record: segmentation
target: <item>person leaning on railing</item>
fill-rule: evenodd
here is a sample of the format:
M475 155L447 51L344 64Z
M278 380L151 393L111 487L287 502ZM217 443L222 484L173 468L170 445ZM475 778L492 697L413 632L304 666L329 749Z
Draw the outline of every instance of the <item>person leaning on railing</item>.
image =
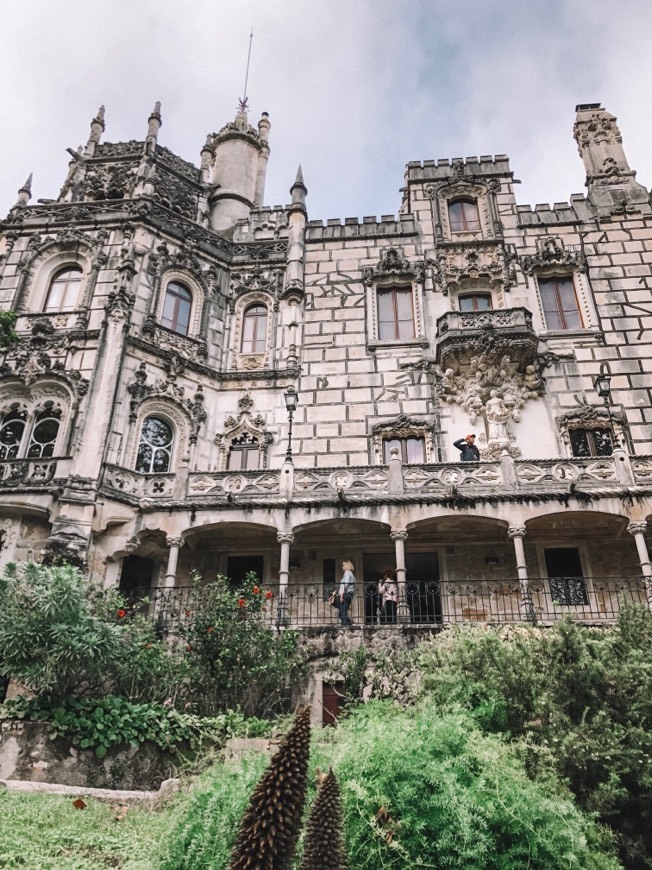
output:
M395 624L397 619L398 587L392 570L386 570L378 586L378 592L381 597L382 607L380 618L381 623L391 624Z

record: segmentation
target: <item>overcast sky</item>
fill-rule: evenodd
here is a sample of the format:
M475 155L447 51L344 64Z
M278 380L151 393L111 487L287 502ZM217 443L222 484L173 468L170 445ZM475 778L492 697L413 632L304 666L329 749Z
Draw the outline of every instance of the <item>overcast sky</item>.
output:
M272 122L266 201L268 205L287 203L298 164L303 165L310 219L389 214L398 212L404 168L407 161L506 153L521 184L516 193L520 204L563 201L584 190L584 172L572 134L576 103L599 102L617 116L629 162L643 184L652 187L650 94L652 77L652 0L414 0L0 0L0 215L7 213L28 173L34 171L33 199L56 197L67 172L67 149L86 142L90 121L100 104L106 104L105 142L143 138L155 100L162 101L163 126L158 141L197 165L205 136L233 119L243 88L250 27L254 32L248 91L251 121L255 124L264 110Z

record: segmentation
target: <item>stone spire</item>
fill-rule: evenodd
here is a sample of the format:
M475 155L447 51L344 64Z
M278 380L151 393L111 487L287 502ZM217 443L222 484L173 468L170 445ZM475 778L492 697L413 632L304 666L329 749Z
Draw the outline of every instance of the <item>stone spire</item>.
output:
M149 117L145 148L146 153L153 154L156 148L158 133L162 124L161 111L161 101L156 101L153 111Z
M84 153L84 157L93 157L100 140L101 136L105 129L104 117L105 113L105 108L102 104L99 109L97 114L91 122L89 138Z
M15 204L14 208L23 208L27 206L32 194L31 190L33 175L34 174L30 173L22 187L18 191L18 198Z
M586 185L588 189L588 199L600 213L609 214L620 211L641 210L635 206L648 202L647 190L635 180L636 173L630 169L622 144L622 137L614 116L601 107L600 103L581 104L576 107L577 114L573 132L586 170Z
M301 207L305 211L306 202L305 201L307 192L308 192L304 182L301 165L299 165L295 181L290 189L292 200L291 202L293 207Z

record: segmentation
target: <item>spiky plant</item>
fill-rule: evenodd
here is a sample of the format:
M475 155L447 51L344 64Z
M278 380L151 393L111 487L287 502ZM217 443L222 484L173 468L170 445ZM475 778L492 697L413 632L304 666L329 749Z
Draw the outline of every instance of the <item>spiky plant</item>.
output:
M339 785L331 767L323 780L311 809L307 823L305 844L301 870L345 870L347 865L343 837L343 820Z
M233 848L229 870L289 870L300 832L307 785L307 775L310 746L310 706L297 713L293 725L255 788L244 816Z

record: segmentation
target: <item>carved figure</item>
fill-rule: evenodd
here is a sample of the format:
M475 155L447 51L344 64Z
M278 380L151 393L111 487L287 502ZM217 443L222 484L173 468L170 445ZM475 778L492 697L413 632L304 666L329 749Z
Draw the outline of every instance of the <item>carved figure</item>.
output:
M490 397L485 406L485 413L488 423L488 443L492 444L508 446L510 441L506 424L512 415L512 413L499 394L497 390L491 390Z

